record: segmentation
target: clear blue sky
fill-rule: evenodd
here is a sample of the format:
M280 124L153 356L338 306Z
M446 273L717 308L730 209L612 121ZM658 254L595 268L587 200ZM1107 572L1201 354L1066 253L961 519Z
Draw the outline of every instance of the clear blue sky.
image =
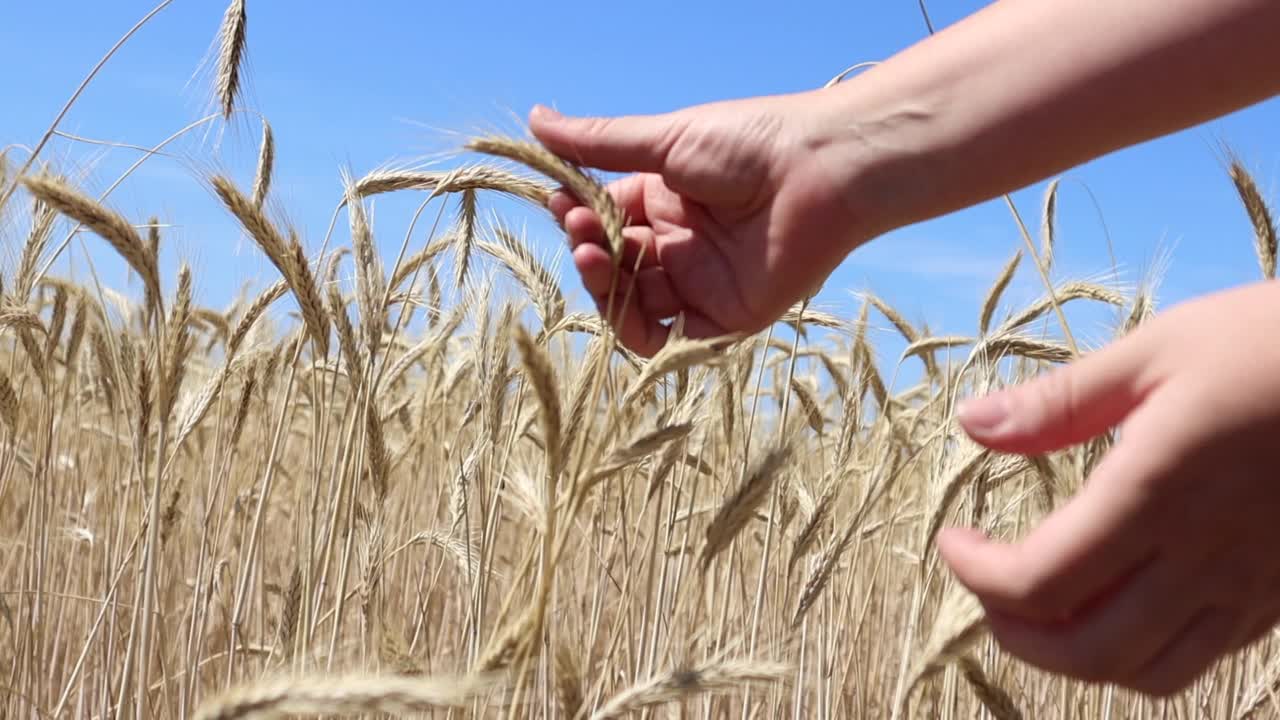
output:
M699 102L812 88L851 63L885 58L921 39L926 32L914 0L764 3L411 2L407 1L285 3L249 0L249 106L266 113L279 139L275 198L316 248L340 191L339 169L347 164L357 175L386 162L432 156L457 141L450 131L514 130L534 102L553 103L566 112L609 114L664 111ZM1115 154L1072 171L1062 189L1058 277L1097 276L1110 268L1102 227L1085 187L1095 193L1115 244L1123 281L1136 284L1162 250L1174 251L1160 298L1165 304L1256 279L1250 228L1222 166L1217 144L1228 142L1251 167L1270 201L1280 179L1280 104L1272 101L1200 128ZM981 298L1003 261L1021 244L1005 204L997 201L886 236L853 254L830 280L819 302L840 312L854 313L850 290L879 292L911 319L943 332L971 331ZM63 131L148 146L208 111L209 54L225 3L177 0L113 59L66 119ZM235 227L193 173L223 166L248 185L258 138L257 124L247 119L218 136L202 134L174 147L180 159L155 158L114 194L110 204L140 222L152 213L177 226L166 232L166 266L185 260L195 264L201 302L222 307L244 281L273 280L274 272L255 250L241 244ZM87 70L153 3L149 0L50 2L6 2L0 14L0 144L33 143ZM138 155L131 150L106 150L55 140L46 156L88 172L84 185L99 191ZM399 246L412 202L387 197L376 205L378 238L389 263ZM124 283L123 266L92 236L85 238L97 268L112 285ZM934 0L934 22L944 26L983 6L975 0ZM533 240L548 254L562 239L552 224L537 221L529 226ZM1042 184L1014 196L1031 224L1037 226ZM1027 265L1010 294L1027 301L1041 294L1039 281ZM19 239L12 227L0 236L7 264ZM564 265L565 287L581 302L580 286ZM1100 339L1100 326L1080 328L1083 339ZM83 256L76 246L76 273L83 278Z

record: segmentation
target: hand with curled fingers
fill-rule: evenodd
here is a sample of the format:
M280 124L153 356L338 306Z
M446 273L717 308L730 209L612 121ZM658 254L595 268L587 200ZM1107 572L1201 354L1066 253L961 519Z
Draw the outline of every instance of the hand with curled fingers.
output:
M1169 310L1114 344L1045 376L962 406L958 418L972 438L993 450L1041 454L1084 441L1120 424L1118 438L1077 495L1016 543L994 542L969 529L949 529L938 536L939 550L959 580L982 600L993 635L1007 651L1042 669L1090 681L1108 682L1160 697L1182 690L1221 657L1256 640L1280 620L1280 308L1280 284L1273 281L1207 296Z
M574 262L585 287L603 313L613 287L617 309L633 287L623 315L615 323L620 343L646 357L663 347L669 332L666 321L682 314L684 335L699 338L762 330L824 280L856 244L872 234L842 200L851 164L838 164L839 152L824 153L834 142L834 124L815 95L800 95L709 104L665 115L609 119L568 118L541 106L530 114L531 131L545 145L560 156L589 167L632 172L608 188L628 219L619 282L613 285L613 269L600 217L565 191L551 197L550 208L569 236Z

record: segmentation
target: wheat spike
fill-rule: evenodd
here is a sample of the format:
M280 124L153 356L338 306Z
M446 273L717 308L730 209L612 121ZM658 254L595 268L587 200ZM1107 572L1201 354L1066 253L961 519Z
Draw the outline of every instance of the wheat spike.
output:
M48 333L38 314L28 307L10 304L0 305L0 329L9 328L39 333L47 337Z
M352 386L359 387L363 385L363 376L364 364L356 340L353 326L340 291L336 285L330 285L328 290L329 316L336 330L336 334L339 341L339 350L342 357L346 372Z
M10 380L4 373L0 372L0 417L9 428L11 432L16 432L18 428L19 410L18 399Z
M274 169L275 149L274 135L270 124L264 118L262 122L262 135L254 182L252 188L252 203L260 209L264 204L270 189Z
M555 691L556 699L561 715L566 718L576 718L584 703L582 691L582 673L577 657L564 641L556 646L554 671L555 675Z
M825 420L822 409L811 387L797 378L793 377L790 384L791 389L799 401L805 415L806 421L811 429L818 435L823 435Z
M1061 344L1048 341L1043 341L1015 334L1000 334L989 337L976 345L971 355L978 357L998 358L1004 356L1018 356L1053 363L1066 363L1076 358L1071 349Z
M237 352L243 341L259 318L271 304L283 297L289 288L287 281L282 278L260 293L245 310L231 332L227 342L228 354L232 356Z
M455 255L455 286L462 289L465 285L470 263L471 251L475 244L477 225L477 197L474 190L465 190L462 194L459 203L457 226L457 232L453 235Z
M621 260L622 246L622 230L626 223L626 218L609 193L601 184L575 165L555 155L539 144L498 136L474 138L465 146L468 150L505 158L522 164L549 177L564 186L581 201L590 207L601 220L615 264Z
M738 335L721 338L693 340L682 338L678 338L668 341L661 350L652 357L628 389L622 403L626 405L634 401L654 383L667 374L690 368L696 365L710 364L714 361L723 360L726 347L738 340Z
M979 330L980 334L986 334L990 327L990 323L1001 298L1011 282L1023 256L1022 250L1018 250L1008 263L1004 267L986 296L981 311L979 323Z
M1055 257L1057 229L1057 204L1060 178L1055 178L1047 186L1043 202L1041 236L1041 262L1046 272L1052 267Z
M1263 277L1268 280L1276 278L1277 258L1277 234L1274 217L1251 175L1239 160L1233 160L1230 165L1229 173L1255 231L1255 249Z
M1044 297L1009 319L998 329L995 333L1008 333L1018 330L1035 321L1054 308L1054 297L1060 305L1075 300L1091 300L1119 307L1125 303L1125 298L1115 291L1098 284L1080 281L1069 281L1056 288L1052 297Z
M525 374L535 392L539 405L544 447L546 448L548 467L553 485L563 467L561 431L561 409L558 389L553 369L544 349L534 341L522 325L516 324L514 333L516 346L520 355Z
M263 212L239 191L230 180L222 176L214 176L210 181L219 197L230 212L237 218L248 233L282 274L296 298L309 331L321 355L327 355L329 346L329 325L314 277L300 242L293 235L287 243L274 224L269 221Z
M390 287L397 288L426 265L438 255L444 252L454 245L453 235L451 234L441 239L433 242L402 261L399 267L395 269L391 280ZM432 302L432 307L438 309L439 302Z
M967 483L979 473L988 457L988 452L984 449L977 449L972 451L959 462L946 474L942 494L929 522L924 544L926 548L932 545L934 539L944 523L953 503Z
M755 514L756 510L765 499L778 477L782 467L792 453L791 445L786 444L770 449L758 462L740 487L724 501L706 530L706 544L700 558L700 564L704 574L717 554L725 549Z
M323 714L344 714L349 715L379 713L404 714L423 712L438 708L461 707L468 701L485 693L495 686L494 680L478 676L415 678L354 674L329 677L322 676L272 679L231 690L203 704L195 714L196 720L264 720L292 715Z
M87 302L83 298L76 303L76 307L65 347L64 361L67 368L73 369L77 366L79 354L87 324Z
M982 636L985 629L985 614L982 606L975 596L962 588L953 586L944 597L924 649L910 674L907 689L908 694L923 681L967 652Z
M812 547L816 543L823 524L831 514L834 505L840 493L841 483L836 480L828 483L819 499L815 502L812 510L806 513L805 525L796 536L788 562L788 576L793 571L796 564Z
M788 665L774 662L753 660L714 660L690 669L674 670L651 678L616 694L591 716L591 720L607 720L698 694L719 693L740 689L752 684L781 682L788 679L793 669Z
M482 165L468 165L448 171L378 170L370 173L356 181L355 190L362 197L384 193L411 190L421 190L439 194L486 190L503 193L544 207L553 188L537 179L515 174L500 168Z
M476 248L497 259L532 299L544 328L554 327L564 317L565 301L560 287L554 275L535 257L523 236L519 237L508 229L495 217L490 223L489 234L495 237L497 242L481 241Z
M43 255L53 228L57 213L54 208L36 196L32 195L31 228L24 244L17 270L14 276L13 300L20 303L27 301L34 286L40 260ZM5 186L4 178L0 178L0 188Z
M62 214L85 226L108 242L143 280L149 293L157 299L160 295L160 286L158 272L155 262L135 228L121 216L94 200L72 188L63 180L48 176L28 176L21 180L29 192Z
M366 215L363 200L355 193L353 185L348 181L346 185L346 197L352 243L356 264L357 296L362 329L367 351L372 356L378 353L383 325L383 301L385 277L377 253L371 228Z
M235 103L241 89L241 75L246 49L246 35L247 17L245 0L232 0L225 12L219 32L219 51L216 75L216 90L219 106L224 118L229 120L235 108Z
M969 655L965 655L960 658L958 663L966 682L995 720L1022 720L1023 715L1007 692L988 677L980 664Z

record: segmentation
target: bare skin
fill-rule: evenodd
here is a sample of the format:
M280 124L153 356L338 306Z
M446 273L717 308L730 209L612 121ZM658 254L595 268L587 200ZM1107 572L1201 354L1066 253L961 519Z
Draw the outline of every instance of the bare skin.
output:
M565 118L539 107L530 114L531 129L551 150L587 166L633 173L610 188L630 218L625 267L643 252L635 301L617 326L621 341L643 355L655 353L667 339L665 320L683 313L685 334L699 337L763 329L822 282L850 251L892 229L985 201L1112 151L1200 123L1280 94L1280 45L1272 37L1280 22L1280 2L1265 0L1003 0L831 90L699 106L653 117ZM1264 283L1198 299L1171 310L1119 342L1033 382L962 406L959 421L975 440L1001 452L1030 453L1062 448L1122 425L1121 437L1081 492L1018 542L994 542L969 529L951 529L938 536L939 550L955 574L985 605L995 636L1005 649L1036 667L1162 696L1181 690L1220 657L1258 637L1280 620L1280 530L1273 529L1280 488L1272 479L1280 416L1280 284ZM608 299L610 266L598 217L562 192L551 205L567 232L583 283L599 304Z

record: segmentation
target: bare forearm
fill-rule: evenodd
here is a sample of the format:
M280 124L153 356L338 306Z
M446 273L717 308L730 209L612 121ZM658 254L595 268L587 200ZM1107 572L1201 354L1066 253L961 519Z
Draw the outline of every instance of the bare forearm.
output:
M1003 0L828 92L839 121L837 159L873 168L850 190L864 196L850 202L892 207L890 225L919 221L987 200L1120 148L1180 130L1280 93L1280 2L1273 0Z

